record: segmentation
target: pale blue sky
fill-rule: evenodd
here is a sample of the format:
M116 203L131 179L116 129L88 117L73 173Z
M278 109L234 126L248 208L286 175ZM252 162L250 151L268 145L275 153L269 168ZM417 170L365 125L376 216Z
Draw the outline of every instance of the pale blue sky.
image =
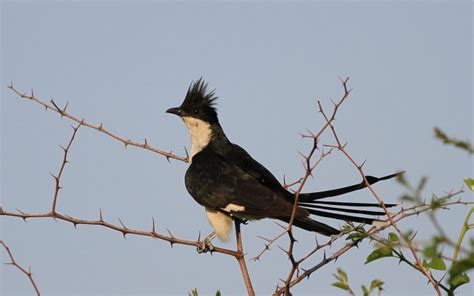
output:
M92 122L99 123L124 136L139 140L145 138L156 147L182 154L189 141L183 122L163 111L180 103L191 80L203 76L216 91L221 122L230 139L244 147L279 178L298 178L302 173L298 151L306 152L310 145L297 135L307 128L317 130L323 121L316 111L316 98L329 107L342 91L338 76L349 76L354 91L337 116L336 126L341 137L349 143L348 150L359 161L367 160L366 169L369 174L380 175L403 169L414 182L424 175L430 176L425 197L462 187L462 178L472 175L472 162L468 156L433 139L432 128L438 126L457 138L472 139L472 4L468 1L383 3L350 1L330 2L201 3L145 1L135 3L104 1L81 3L3 1L1 7L2 180L1 189L2 206L9 210L44 211L49 209L53 185L49 172L56 172L62 156L59 144L64 145L70 136L70 123L30 102L16 98L5 86L12 80L19 89L34 89L36 94L46 99L53 97L60 105L69 100L69 111ZM225 296L245 293L235 259L219 255L197 255L194 249L130 235L125 241L119 233L97 227L79 226L77 231L69 224L46 220L24 221L1 217L1 238L8 243L19 262L32 266L38 285L45 295L182 295L196 287L205 295L220 288ZM183 179L187 164L166 159L140 149L128 148L99 133L84 128L79 131L63 181L59 209L70 215L86 218L96 217L99 208L103 208L105 218L114 221L118 216L131 228L149 228L152 215L157 220L159 232L169 228L177 237L193 239L211 230L202 209L186 192ZM377 277L386 282L384 295L432 295L433 291L419 274L389 259L363 265L364 259L372 247L365 243L336 262L322 269L294 290L295 295L341 295L340 291L330 286L335 268L344 267L355 289ZM305 190L327 189L360 181L357 172L340 154L334 154L321 165ZM285 277L290 264L276 247L259 262L248 262L258 295L270 294L280 278ZM243 227L245 247L249 256L255 255L264 245L257 235L269 237L281 231L272 221L259 221ZM31 294L31 287L23 276L8 266L1 266L1 295ZM467 208L457 208L442 216L448 232L456 235ZM375 186L386 201L395 202L403 191L394 181ZM430 224L420 218L412 218L401 225L405 228L418 230L420 239L431 235ZM309 250L313 243L313 234L298 231L299 247ZM369 192L358 192L350 197L359 200L372 200ZM472 287L465 286L458 295L469 295ZM325 143L332 143L332 137L325 137Z

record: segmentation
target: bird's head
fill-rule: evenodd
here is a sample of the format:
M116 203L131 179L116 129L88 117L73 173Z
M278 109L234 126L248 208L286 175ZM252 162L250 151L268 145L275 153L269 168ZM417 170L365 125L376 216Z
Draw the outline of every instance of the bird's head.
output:
M216 96L214 90L210 91L207 90L207 85L201 77L200 79L195 82L192 82L188 89L184 100L181 106L168 109L166 112L180 116L184 120L187 118L191 118L199 120L210 124L217 123L218 119L216 110L215 105Z

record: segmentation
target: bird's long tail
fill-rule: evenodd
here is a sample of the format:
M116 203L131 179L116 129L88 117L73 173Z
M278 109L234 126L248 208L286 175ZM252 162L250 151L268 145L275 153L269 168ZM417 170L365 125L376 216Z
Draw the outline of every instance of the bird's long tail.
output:
M329 190L317 192L307 193L299 193L299 202L312 202L321 199L342 195L351 192L362 189L367 187L364 181L360 183L340 188ZM404 173L404 171L388 175L382 177L366 176L367 181L371 185L383 180L387 180L398 176Z
M363 208L381 208L380 203L349 202L345 201L327 201L323 199L340 195L365 188L366 186L365 182L332 190L309 193L300 193L298 201L298 206L307 210L310 214L322 217L367 224L375 224L382 221L378 218L385 215L385 212L381 210L369 210ZM307 230L314 231L327 235L337 234L340 231L318 221L313 220L308 217L295 219L293 225ZM394 178L404 172L397 173L381 177L366 176L367 180L371 185L383 180ZM388 203L383 205L387 208L395 207L397 204Z

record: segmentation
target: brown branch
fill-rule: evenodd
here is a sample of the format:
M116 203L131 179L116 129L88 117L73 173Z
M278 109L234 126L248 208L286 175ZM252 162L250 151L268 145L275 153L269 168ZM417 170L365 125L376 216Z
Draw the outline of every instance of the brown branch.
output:
M59 146L63 149L64 153L63 160L61 164L58 172L56 176L52 175L55 180L55 189L52 204L51 213L55 213L56 211L57 200L58 198L59 192L62 187L60 185L60 180L66 164L68 163L67 157L71 146L73 142L77 132L81 125L80 123L75 127L71 127L73 128L73 132L71 137L66 147L65 148L61 146Z
M364 238L360 238L347 243L329 257L327 257L325 253L323 259L317 264L306 270L291 281L289 285L293 287L301 282L305 278L309 278L313 273L329 263L336 260L341 256L354 247L356 247ZM433 208L425 204L421 204L405 209L401 209L398 213L394 214L393 219L394 222L398 222L412 216L417 216L424 212L433 210ZM322 245L317 246L311 253L304 257L299 261L301 262L309 258L309 256L320 250L326 246L330 245L342 236L337 236L330 239L329 241ZM389 222L388 224L378 227L373 226L366 232L368 236L373 236L392 226ZM473 205L474 202L470 202L461 200L457 200L446 203L445 206L448 207L456 205ZM275 295L285 295L287 288L286 286L282 287L278 287L274 294ZM462 192L457 192L447 196L450 198Z
M234 256L237 260L238 261L244 283L246 287L248 295L250 296L254 296L255 294L246 264L244 256L243 248L241 231L240 226L241 222L236 219L234 219L235 228L236 234L236 238L237 252L239 252L240 256Z
M418 269L428 280L432 284L438 295L442 295L441 289L439 285L439 282L434 279L431 271L426 268L425 267L417 254L416 247L411 239L406 237L400 228L393 219L391 214L386 207L383 201L373 188L366 178L363 168L364 163L360 165L356 163L354 159L350 156L345 147L341 142L332 123L323 110L322 106L318 101L320 112L323 116L331 129L332 133L337 144L337 147L346 157L357 169L362 177L366 186L375 198L387 216L390 224L399 234L406 242L410 250L415 261L415 265Z
M109 130L104 127L102 123L95 125L86 121L85 119L76 117L67 111L68 103L61 109L52 98L49 103L35 96L33 92L29 95L18 90L14 87L13 83L7 86L11 90L18 96L21 98L30 100L35 102L42 106L47 110L51 110L55 112L61 116L61 117L65 117L79 124L98 131L109 136L110 137L123 143L125 147L129 146L133 146L141 148L164 156L167 160L174 159L186 162L188 162L188 158L176 155L171 152L167 152L151 146L148 143L146 138L143 143L137 142L120 136Z
M20 271L27 276L29 280L35 291L36 295L40 296L40 292L38 288L38 287L33 278L33 275L30 268L27 270L17 263L12 254L10 249L9 248L2 239L1 241L0 239L0 244L3 246L7 253L10 259L10 262L6 263L15 267Z
M288 188L289 186L298 184L298 188L294 193L294 201L290 220L284 231L272 239L267 241L263 250L256 256L252 259L257 260L268 250L271 245L285 234L287 233L289 238L289 243L288 250L283 250L287 255L291 263L291 267L286 279L284 281L285 295L291 295L290 290L290 283L295 273L299 270L299 266L301 262L296 260L293 255L294 245L296 241L292 232L292 228L298 206L299 195L305 185L308 178L312 175L315 168L324 158L332 152L332 148L327 152L322 151L318 160L312 165L312 159L315 153L318 149L318 146L321 136L326 129L331 126L331 122L335 119L338 109L343 102L347 99L351 91L347 86L349 78L341 79L344 91L342 96L337 103L334 103L334 108L330 119L316 134L308 130L309 135L301 135L305 138L312 138L312 145L310 150L307 155L303 155L304 173L302 177L289 185L284 184L285 188Z
M199 241L179 239L171 235L166 235L158 233L156 230L154 222L150 231L134 229L120 225L115 224L105 221L102 215L102 210L99 218L95 220L89 220L76 218L65 214L55 213L47 212L49 213L26 213L22 211L17 213L15 212L6 211L0 207L0 216L9 216L23 219L23 220L39 218L50 218L71 223L76 227L79 225L93 225L100 226L119 232L124 236L131 234L141 236L149 237L169 242L172 247L175 244L192 246L197 247L202 247L203 242ZM213 252L220 253L237 257L242 256L239 252L232 250L218 247L214 247Z

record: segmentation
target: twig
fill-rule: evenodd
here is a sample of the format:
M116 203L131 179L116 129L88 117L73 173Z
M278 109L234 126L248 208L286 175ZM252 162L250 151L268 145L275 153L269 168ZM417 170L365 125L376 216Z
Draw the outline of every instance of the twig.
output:
M61 117L65 117L79 124L98 131L107 135L110 137L123 143L125 147L129 146L133 146L141 148L162 155L169 161L169 159L174 159L186 162L188 162L188 158L176 155L171 152L167 152L153 147L149 145L146 139L143 143L140 143L120 136L109 130L104 127L102 123L95 125L86 121L85 119L81 119L69 113L67 110L68 103L65 107L61 108L51 99L49 103L35 96L32 90L30 95L29 95L18 90L14 87L13 83L7 86L11 90L18 96L21 98L30 100L35 102L41 105L47 110L51 110L55 112L61 116Z
M55 180L55 188L52 205L51 212L51 213L55 213L56 211L56 206L59 193L60 189L62 188L60 185L60 180L66 164L68 163L67 157L71 146L73 142L77 132L81 125L80 123L75 127L71 127L73 128L73 132L71 137L66 147L65 148L61 146L64 152L63 160L61 164L58 172L56 176L52 175Z
M313 273L329 263L337 259L351 249L359 244L364 238L360 238L347 243L328 257L325 254L321 261L312 267L306 270L295 278L290 283L290 287L293 287L299 283L305 278L309 278ZM424 212L434 210L428 205L423 205L416 205L410 208L402 209L397 213L393 217L394 222L398 222L412 216L417 216ZM368 236L372 236L392 226L389 223L380 227L372 227L366 232ZM474 202L460 200L456 200L445 204L446 206L461 205L465 206L474 204ZM324 245L318 246L311 252L313 253L319 250L326 245L332 243L341 237L341 236L333 238ZM274 295L284 295L287 287L280 287L275 291ZM451 197L460 193L458 192L448 195ZM305 261L309 256L304 257Z
M240 254L240 256L234 256L237 260L239 264L242 276L243 279L249 296L254 296L255 294L246 264L244 256L243 248L241 231L240 226L241 222L237 219L234 219L235 228L236 232L236 240L237 250Z
M375 198L387 216L391 226L392 226L406 242L409 248L416 263L415 265L418 269L428 280L433 286L439 296L441 296L442 292L439 285L439 282L434 279L431 271L426 268L423 264L417 253L416 248L412 240L404 235L402 231L393 219L391 214L386 207L383 201L373 188L366 178L366 176L363 170L363 165L358 165L345 149L345 145L342 145L333 125L330 120L325 113L323 109L321 104L319 103L320 112L323 116L330 127L338 148L346 157L357 169L362 177L366 186Z
M10 259L10 262L6 263L15 267L28 277L29 280L35 291L36 295L40 296L40 292L37 285L33 279L33 275L30 268L27 270L17 263L12 254L10 249L9 248L2 239L1 241L0 239L0 244L3 246L7 253Z

